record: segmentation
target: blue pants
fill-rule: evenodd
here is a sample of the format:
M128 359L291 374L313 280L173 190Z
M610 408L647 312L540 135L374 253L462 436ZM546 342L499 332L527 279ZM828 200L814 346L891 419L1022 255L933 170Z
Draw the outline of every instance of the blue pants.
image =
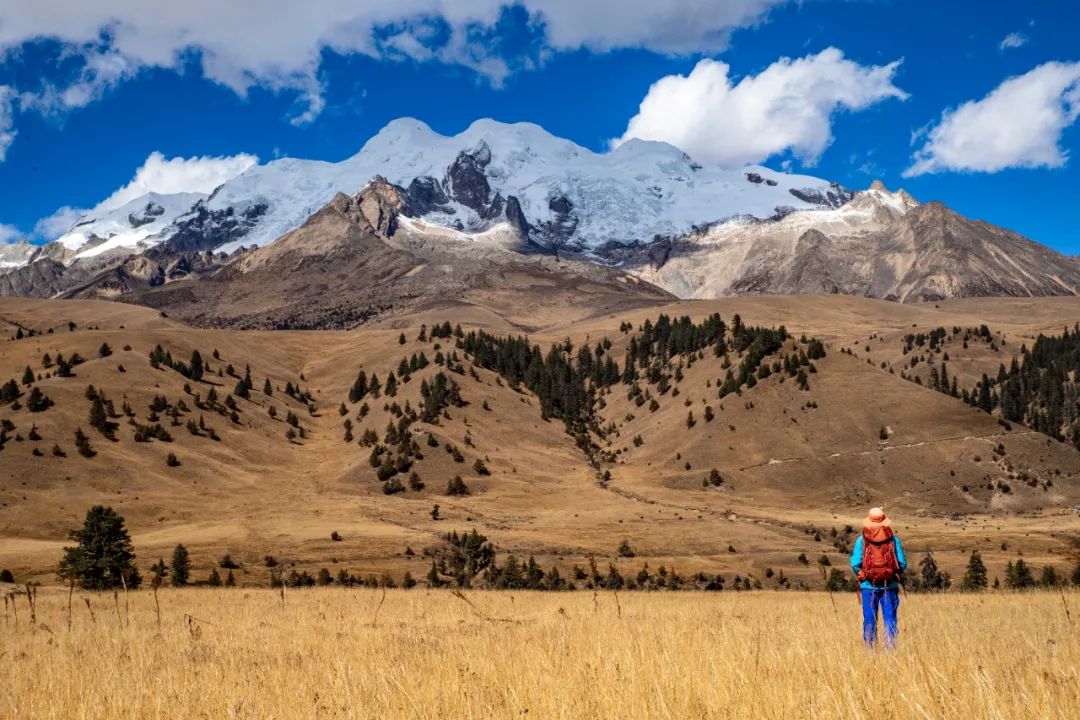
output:
M898 589L863 589L861 591L863 618L863 638L867 645L872 648L876 644L877 630L877 618L879 606L885 627L885 647L890 648L895 647L895 640L898 632L897 625L897 612L900 600Z

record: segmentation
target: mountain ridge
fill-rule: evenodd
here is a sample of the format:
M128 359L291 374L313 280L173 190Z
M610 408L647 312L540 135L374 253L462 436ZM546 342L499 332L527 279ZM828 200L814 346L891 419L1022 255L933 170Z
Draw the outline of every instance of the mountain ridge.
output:
M543 265L529 255L547 255L573 264L549 266L571 280L603 272L602 283L619 274L675 296L700 299L749 294L842 293L909 302L992 295L1030 296L1075 295L1080 287L1080 263L1008 230L963 217L937 202L921 204L904 190L890 191L880 180L859 192L814 177L778 173L757 165L732 171L701 165L671 144L634 140L599 154L529 124L478 120L456 136L441 136L419 120L401 119L389 123L352 156L338 163L284 158L250 168L209 194L145 195L80 223L57 241L32 252L23 244L0 256L0 295L102 297L159 304L166 299L203 296L190 281L210 278L219 291L228 279L241 279L232 262L282 241L341 198L359 197L373 184L396 196L385 217L361 229L378 240L375 249L438 255L460 293L490 287L490 282L465 267L478 257L499 267ZM326 308L326 297L306 297L328 284L312 276L289 301ZM402 275L386 295L396 301L410 297L411 277ZM363 297L368 290L334 281L343 296ZM388 309L381 303L355 317L371 317ZM186 284L181 291L156 290L179 281ZM188 320L213 324L221 319L202 315ZM238 308L224 314L231 318L248 314ZM320 265L308 258L305 272ZM370 280L365 270L353 282Z

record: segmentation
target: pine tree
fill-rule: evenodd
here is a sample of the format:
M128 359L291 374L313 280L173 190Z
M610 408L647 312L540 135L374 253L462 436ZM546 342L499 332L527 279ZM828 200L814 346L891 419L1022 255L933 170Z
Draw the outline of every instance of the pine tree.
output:
M1021 558L1013 562L1009 562L1007 566L1005 582L1006 586L1015 590L1021 590L1033 588L1036 584L1032 571L1025 561Z
M263 393L267 396L273 396L273 387L268 377L264 383Z
M31 412L42 412L46 410L54 404L52 400L41 391L40 388L36 386L32 388L28 397L26 407Z
M355 403L362 399L368 392L368 385L366 373L361 369L349 393L349 403Z
M111 356L113 352L110 346L105 342L99 347L98 354L99 358L105 358Z
M5 404L15 401L21 394L21 392L18 385L14 379L10 379L0 387L0 404Z
M444 583L441 579L434 561L433 560L431 567L426 576L427 582L431 588L443 587Z
M101 398L100 394L96 394L91 403L88 421L89 425L98 431L107 438L114 439L114 425L109 422L104 403Z
M193 350L189 361L187 374L190 379L197 382L201 381L205 371L205 366L200 353L196 350Z
M27 386L32 385L35 381L35 376L31 368L27 366L24 371L22 379L22 385Z
M156 588L161 586L169 572L168 568L164 562L163 558L159 558L157 562L152 565L150 569L152 574L151 582L152 586Z
M968 592L977 592L986 590L988 586L987 570L979 552L976 550L971 553L965 574L961 583L961 589Z
M230 569L227 574L224 585L227 587L236 587L236 582L235 577L233 571Z
M977 403L978 407L988 413L993 410L993 404L989 386L990 382L988 376L984 373L980 382Z
M252 385L252 381L250 375L250 366L248 366L245 372L245 376L235 385L234 394L245 399L250 399L250 392Z
M469 495L469 490L460 475L456 475L448 483L445 494L449 496Z
M1056 588L1060 585L1062 580L1054 567L1048 565L1043 568L1039 581L1039 585L1046 588Z
M187 585L189 581L191 566L189 554L187 550L182 544L178 544L174 549L170 570L171 574L171 584L175 587L182 587Z
M921 584L924 589L928 591L942 591L946 589L948 585L946 576L940 572L931 552L928 551L920 562L920 568Z
M219 587L223 584L221 578L216 568L212 568L208 576L207 581L207 585L214 587Z
M75 541L76 546L64 548L64 556L58 568L58 574L61 579L74 581L86 590L104 590L122 587L137 588L141 581L135 563L134 549L123 519L113 508L99 505L89 508L82 527L69 532L69 539Z
M86 458L93 458L97 453L92 448L90 444L89 439L80 428L76 428L74 435L75 444L79 454Z

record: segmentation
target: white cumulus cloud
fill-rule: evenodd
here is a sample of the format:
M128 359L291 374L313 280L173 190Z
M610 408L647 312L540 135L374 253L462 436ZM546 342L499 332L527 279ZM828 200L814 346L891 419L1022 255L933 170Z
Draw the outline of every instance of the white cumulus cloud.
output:
M1066 165L1068 154L1060 145L1061 133L1080 117L1080 63L1048 62L1023 75L1007 79L982 99L970 101L944 112L939 122L927 131L923 146L915 152L912 165L903 174L908 177L945 171L995 172L1008 168L1056 168Z
M161 153L156 151L150 154L129 183L117 190L96 207L95 211L116 208L148 192L167 194L182 192L194 192L209 193L228 180L239 175L259 161L256 156L242 153L234 156L211 157L207 156L186 158L167 158Z
M195 62L205 77L244 96L253 86L295 94L299 101L292 121L300 125L316 118L325 105L319 72L324 52L423 62L431 61L464 66L498 85L516 68L535 67L552 52L584 48L595 52L635 46L662 53L714 52L725 48L731 30L761 22L771 8L793 0L435 0L273 2L269 0L185 0L181 2L148 2L144 0L34 0L0 3L0 63L25 44L46 39L61 43L64 58L80 57L84 64L75 77L19 93L21 109L55 113L82 107L102 97L111 88L148 68L182 69ZM500 57L500 43L490 41L509 7L523 10L539 41L523 59ZM9 100L7 114L0 105L0 156L13 137Z
M733 81L727 63L709 59L701 60L688 75L671 75L658 80L650 88L622 137L612 142L615 146L633 138L670 142L700 161L732 167L758 162L788 150L805 163L814 164L832 141L831 121L835 112L843 110L861 110L889 98L905 99L908 95L892 83L900 61L878 66L865 66L845 58L840 50L833 48L798 59L782 58L758 74Z
M51 241L67 233L90 211L85 209L75 208L68 206L63 206L52 214L38 220L35 224L32 235L35 240Z

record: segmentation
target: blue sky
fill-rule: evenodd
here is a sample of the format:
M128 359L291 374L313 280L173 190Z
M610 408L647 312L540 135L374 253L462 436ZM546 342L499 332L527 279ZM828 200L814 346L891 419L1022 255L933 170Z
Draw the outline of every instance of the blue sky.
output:
M264 162L282 155L330 160L346 158L391 119L413 115L443 133L457 133L477 118L533 122L597 151L626 134L673 140L696 157L723 164L759 161L862 188L879 176L891 188L903 186L921 200L941 200L964 214L1010 228L1067 253L1080 254L1074 207L1080 194L1080 159L1068 156L1080 145L1080 3L887 0L672 0L668 4L633 0L525 0L508 7L495 0L400 0L396 9L359 1L352 10L314 0L307 14L278 18L253 0L237 0L226 15L213 15L221 4L192 0L179 9L166 4L103 0L74 13L60 0L42 0L30 9L0 5L0 239L48 240L58 223L41 222L63 207L92 208L130 180L152 153L181 158L254 155Z

